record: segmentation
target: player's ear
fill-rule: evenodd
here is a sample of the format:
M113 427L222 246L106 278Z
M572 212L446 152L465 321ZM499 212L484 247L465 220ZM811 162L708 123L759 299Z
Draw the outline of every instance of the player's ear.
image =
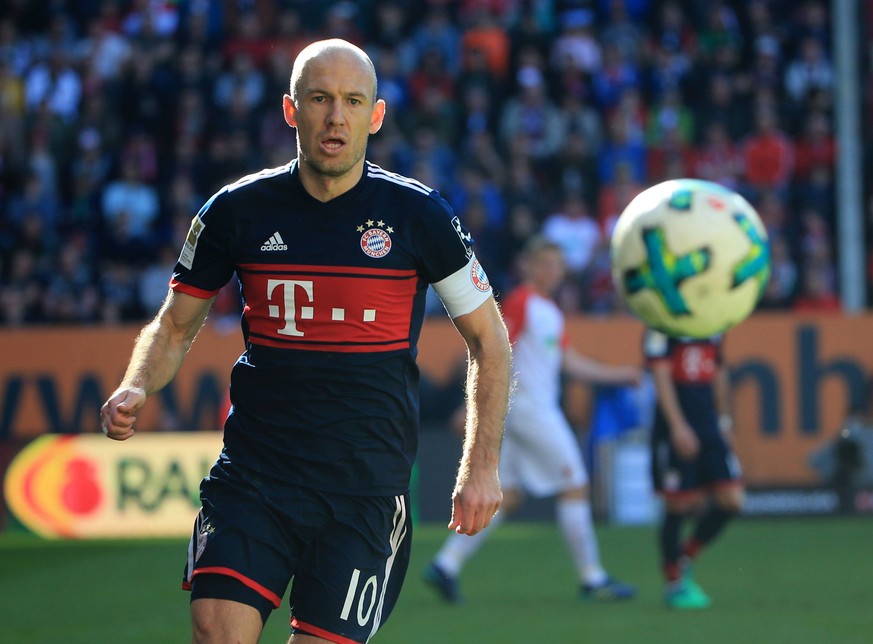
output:
M283 112L286 123L291 127L297 127L297 121L296 116L297 110L290 95L285 94L283 98Z
M368 130L371 135L376 133L380 130L384 120L386 109L386 102L382 99L378 99L374 105Z

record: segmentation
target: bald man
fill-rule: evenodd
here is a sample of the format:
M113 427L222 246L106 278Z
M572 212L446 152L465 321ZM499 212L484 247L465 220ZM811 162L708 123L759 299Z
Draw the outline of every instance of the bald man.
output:
M215 193L194 217L159 314L141 331L122 382L102 408L103 429L110 439L125 440L134 435L136 416L149 397L173 379L220 289L236 274L245 303L241 326L246 348L231 371L231 409L224 424L224 447L201 487L202 508L194 525L182 586L190 590L193 642L257 642L266 620L290 586L291 643L367 642L387 619L397 601L410 556L411 526L408 487L417 444L419 410L416 353L428 286L432 284L468 347L468 414L464 454L457 473L449 529L474 536L488 525L502 501L497 469L508 396L510 351L506 328L495 303L486 273L475 256L472 237L436 190L365 161L368 138L380 130L385 112L372 62L361 49L337 39L311 43L296 59L282 109L287 124L296 130L297 158L284 165L245 176Z

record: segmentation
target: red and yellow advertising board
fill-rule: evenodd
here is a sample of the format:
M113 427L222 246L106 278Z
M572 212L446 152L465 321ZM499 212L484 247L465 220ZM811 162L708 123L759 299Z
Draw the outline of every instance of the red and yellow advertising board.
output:
M24 526L35 533L48 538L183 536L189 533L199 506L199 484L215 460L221 448L220 431L181 433L138 433L135 438L121 443L106 439L102 434L70 435L61 436L46 434L29 443L14 459L7 470L4 482L4 493L10 509Z
M870 342L873 315L797 315L785 313L758 313L727 334L726 355L732 367L737 444L748 483L753 486L784 486L817 484L817 474L808 466L809 455L835 436L851 403L866 399L873 366L873 346ZM0 439L21 442L49 433L99 433L99 407L121 378L139 326L81 329L30 329L2 331L0 340ZM221 425L219 410L226 394L229 370L243 348L238 329L213 325L203 328L174 382L151 400L139 417L140 438L149 431L182 428L215 429ZM608 362L641 364L642 325L626 316L595 318L575 317L568 322L571 339L583 352ZM426 321L419 345L419 363L424 374L439 383L457 374L465 355L464 345L450 321L441 317ZM568 390L567 407L575 424L584 431L590 410L589 389L577 384Z

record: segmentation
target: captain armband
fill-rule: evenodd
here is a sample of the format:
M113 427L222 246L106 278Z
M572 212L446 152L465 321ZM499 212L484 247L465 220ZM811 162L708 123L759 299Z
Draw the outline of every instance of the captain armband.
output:
M492 291L488 278L474 254L467 264L442 280L435 282L433 286L450 316L454 318L470 313L491 297Z

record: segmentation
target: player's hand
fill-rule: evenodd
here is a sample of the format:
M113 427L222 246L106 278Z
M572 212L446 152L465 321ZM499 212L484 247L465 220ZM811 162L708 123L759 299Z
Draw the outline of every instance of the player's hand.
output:
M140 388L133 387L117 390L103 406L101 410L101 422L103 431L109 439L121 441L128 439L135 433L134 424L136 420L136 414L146 401L146 392Z
M503 496L496 470L492 468L480 468L475 471L463 465L460 470L452 499L452 516L447 528L461 534L473 536L488 526L501 505Z
M700 442L693 430L687 423L682 423L671 427L671 438L673 446L680 458L686 460L690 460L696 457L700 449Z

